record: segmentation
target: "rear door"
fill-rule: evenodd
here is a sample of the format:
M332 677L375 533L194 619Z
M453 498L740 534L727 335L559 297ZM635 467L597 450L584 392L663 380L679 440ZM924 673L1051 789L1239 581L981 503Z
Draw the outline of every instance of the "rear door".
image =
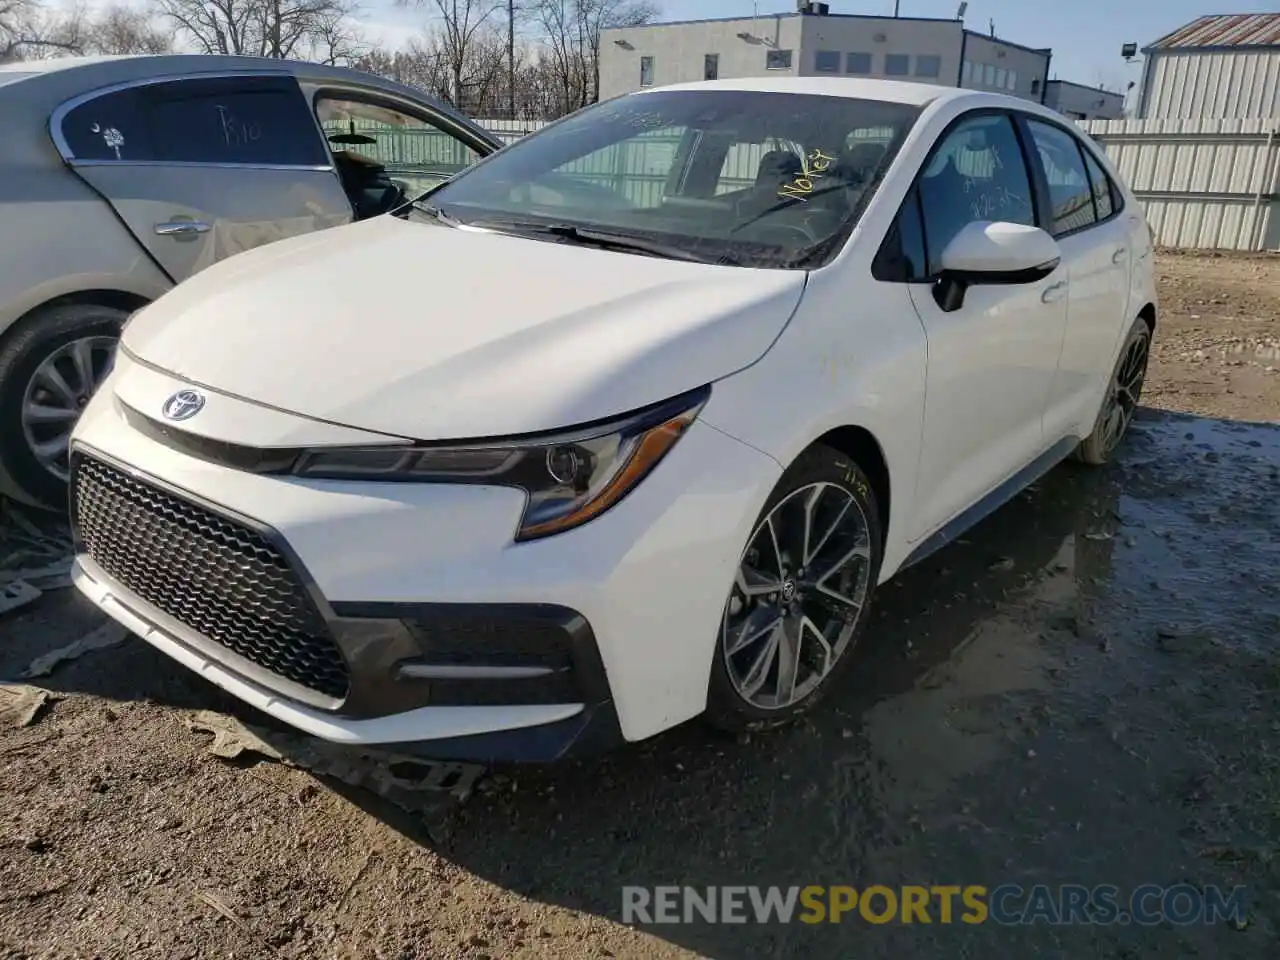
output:
M352 212L333 169L331 157L296 80L282 73L201 76L139 83L92 92L62 105L51 117L51 134L70 167L105 199L175 283L222 259L252 247L350 221Z
M1130 227L1118 206L1115 190L1081 138L1062 125L1036 117L1022 116L1028 140L1036 148L1031 152L1046 189L1051 221L1045 226L1057 239L1068 274L1067 323L1056 376L1045 414L1045 432L1050 441L1080 429L1092 430L1101 383L1111 372L1117 337L1126 325L1131 272Z

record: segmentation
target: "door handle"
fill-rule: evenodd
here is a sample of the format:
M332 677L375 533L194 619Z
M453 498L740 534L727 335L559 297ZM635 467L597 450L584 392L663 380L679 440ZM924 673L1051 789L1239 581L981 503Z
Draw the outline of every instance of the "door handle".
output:
M1041 298L1042 302L1047 304L1059 300L1064 296L1069 285L1067 280L1061 280L1045 288L1042 292Z
M1127 248L1121 247L1114 252L1112 258L1112 263L1119 265L1128 253Z
M154 228L156 234L160 236L170 236L180 238L191 237L211 231L211 225L205 222L190 220L175 220L156 224Z

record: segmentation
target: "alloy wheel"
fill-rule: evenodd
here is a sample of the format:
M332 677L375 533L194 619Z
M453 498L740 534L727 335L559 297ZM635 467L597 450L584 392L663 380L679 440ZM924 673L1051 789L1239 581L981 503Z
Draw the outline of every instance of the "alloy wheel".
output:
M739 697L761 710L782 710L810 697L846 652L869 594L872 557L869 523L853 492L835 483L817 482L796 489L774 506L753 532L740 564L722 621L721 650L730 680Z
M1130 340L1123 359L1117 369L1111 387L1104 419L1103 448L1108 455L1118 446L1134 416L1140 399L1148 363L1150 338L1144 333Z
M64 344L52 353L36 368L25 391L21 412L21 420L24 437L33 456L45 470L65 483L69 476L69 440L76 422L95 391L110 372L118 340L112 337L95 336L77 339Z

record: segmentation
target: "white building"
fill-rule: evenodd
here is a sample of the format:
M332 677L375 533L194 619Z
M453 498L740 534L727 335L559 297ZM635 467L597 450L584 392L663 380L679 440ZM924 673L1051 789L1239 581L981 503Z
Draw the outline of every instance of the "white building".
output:
M602 35L600 59L600 99L606 99L645 87L718 78L760 77L778 74L801 76L834 75L887 78L999 91L1042 103L1052 51L1028 47L965 29L963 20L830 14L826 4L800 2L798 12L745 18L670 22L605 30Z
M1121 119L1124 113L1125 94L1062 80L1048 80L1044 104L1075 120L1109 119Z
M1204 16L1158 40L1142 51L1146 58L1136 116L1140 118L1199 120L1232 119L1267 119L1280 117L1280 12L1267 14L1237 14Z

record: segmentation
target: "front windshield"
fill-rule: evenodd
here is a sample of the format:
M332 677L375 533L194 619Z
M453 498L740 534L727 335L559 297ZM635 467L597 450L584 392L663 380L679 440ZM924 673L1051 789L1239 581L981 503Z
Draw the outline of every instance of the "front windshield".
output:
M793 269L820 266L839 250L920 110L908 105L842 97L734 90L683 90L626 96L590 107L516 143L439 187L423 201L455 221L538 235L538 227L557 229L550 239L575 240L573 228L649 242L650 250L688 253L689 258L744 266Z

